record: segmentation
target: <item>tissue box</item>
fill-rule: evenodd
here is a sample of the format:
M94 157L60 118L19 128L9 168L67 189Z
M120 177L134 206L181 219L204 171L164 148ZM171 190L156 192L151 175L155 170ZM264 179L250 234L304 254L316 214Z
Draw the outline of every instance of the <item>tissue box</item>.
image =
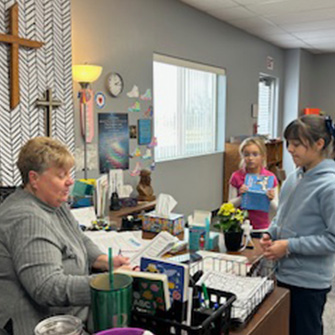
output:
M166 217L161 217L156 215L155 211L151 211L153 212L146 213L143 218L142 225L142 230L145 231L154 232L167 231L173 235L177 235L184 232L184 216L181 214L171 213Z

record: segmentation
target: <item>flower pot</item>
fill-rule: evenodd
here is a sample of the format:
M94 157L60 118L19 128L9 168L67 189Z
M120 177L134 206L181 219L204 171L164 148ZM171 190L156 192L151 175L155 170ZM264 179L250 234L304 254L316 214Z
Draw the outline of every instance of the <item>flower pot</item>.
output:
M225 244L227 251L238 251L241 247L242 241L243 231L239 232L225 232L224 235Z

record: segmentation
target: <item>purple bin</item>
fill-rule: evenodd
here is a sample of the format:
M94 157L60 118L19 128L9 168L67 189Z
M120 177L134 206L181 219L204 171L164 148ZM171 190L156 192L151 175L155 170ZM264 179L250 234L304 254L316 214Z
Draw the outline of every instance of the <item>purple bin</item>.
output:
M105 330L97 333L94 335L142 335L145 330L137 328L114 328L113 329Z

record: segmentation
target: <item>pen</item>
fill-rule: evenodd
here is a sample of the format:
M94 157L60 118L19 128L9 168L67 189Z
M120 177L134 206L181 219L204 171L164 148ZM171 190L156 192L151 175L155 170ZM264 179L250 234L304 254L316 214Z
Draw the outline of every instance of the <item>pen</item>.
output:
M207 289L204 283L202 283L202 289L204 296L205 305L208 309L209 307L209 297Z
M122 256L122 252L120 248L118 254L120 256Z

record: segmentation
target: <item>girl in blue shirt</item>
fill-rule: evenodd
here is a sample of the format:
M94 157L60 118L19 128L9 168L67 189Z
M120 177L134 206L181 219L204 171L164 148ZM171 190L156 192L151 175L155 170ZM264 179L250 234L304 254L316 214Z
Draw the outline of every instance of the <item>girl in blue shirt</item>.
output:
M278 261L276 275L279 286L285 287L290 290L290 335L323 335L322 316L327 294L330 290L334 272L335 256L335 163L332 159L335 129L330 118L312 115L308 115L293 121L285 129L284 136L287 142L287 149L297 166L297 170L290 174L282 187L280 194L278 211L269 228L267 233L262 236L261 243L266 258Z

